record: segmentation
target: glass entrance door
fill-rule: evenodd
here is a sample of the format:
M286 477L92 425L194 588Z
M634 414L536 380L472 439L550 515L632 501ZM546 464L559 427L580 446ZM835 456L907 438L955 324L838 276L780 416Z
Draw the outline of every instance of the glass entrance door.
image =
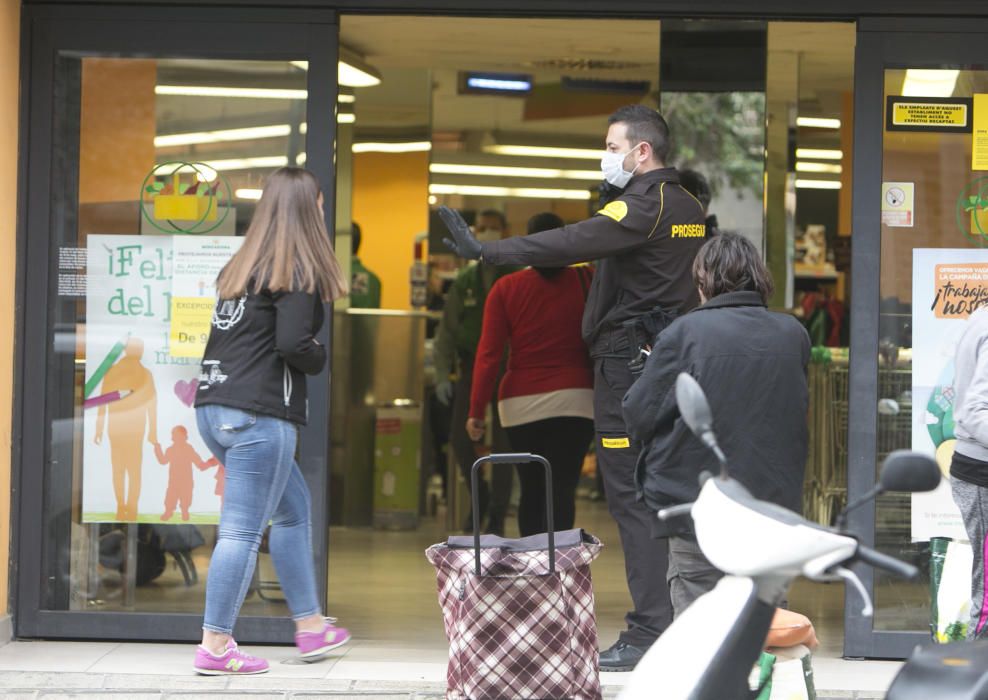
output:
M333 193L332 148L336 95L335 22L324 14L284 18L214 12L187 13L177 22L164 13L117 11L104 22L33 17L27 179L24 340L21 424L22 444L17 635L181 640L194 637L201 623L206 578L224 491L223 465L212 458L196 429L193 401L212 312L215 275L238 248L266 175L284 165L306 165ZM299 460L314 495L314 549L320 572L326 572L328 378L324 375L310 382L310 429L303 433ZM256 573L241 614L237 637L258 642L287 640L287 611L263 542Z
M858 596L847 593L845 654L852 656L902 657L931 634L930 543L967 539L951 497L948 474L955 441L953 414L953 354L967 317L988 294L988 199L988 143L988 71L981 70L985 51L975 43L974 27L947 27L938 35L892 30L863 22L859 32L854 177L854 294L859 303L852 318L850 448L850 495L861 494L874 483L876 467L891 450L914 449L935 456L945 475L939 490L929 495L887 494L856 516L855 528L870 535L878 549L918 565L924 574L911 583L862 569L875 601L874 619L862 618Z

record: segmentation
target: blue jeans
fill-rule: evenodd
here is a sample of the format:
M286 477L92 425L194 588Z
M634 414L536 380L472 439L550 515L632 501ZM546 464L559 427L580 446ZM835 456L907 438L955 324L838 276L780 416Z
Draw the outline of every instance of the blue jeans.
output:
M203 629L232 635L233 627L251 581L262 536L267 524L271 522L270 553L294 621L321 613L317 595L311 538L311 500L309 491L294 456L297 439L297 427L285 420L219 405L206 405L195 410L199 431L208 448L225 467L225 488L217 542L209 564Z

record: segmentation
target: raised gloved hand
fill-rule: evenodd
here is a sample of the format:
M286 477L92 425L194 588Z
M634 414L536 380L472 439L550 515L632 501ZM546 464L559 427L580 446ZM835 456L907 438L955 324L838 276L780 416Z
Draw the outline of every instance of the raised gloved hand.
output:
M436 383L435 390L436 396L442 405L449 406L453 395L453 384L448 380L443 380Z
M469 226L458 212L445 206L440 206L438 214L452 235L452 239L448 238L443 239L444 244L458 256L468 259L479 259L482 251L481 245L470 230Z

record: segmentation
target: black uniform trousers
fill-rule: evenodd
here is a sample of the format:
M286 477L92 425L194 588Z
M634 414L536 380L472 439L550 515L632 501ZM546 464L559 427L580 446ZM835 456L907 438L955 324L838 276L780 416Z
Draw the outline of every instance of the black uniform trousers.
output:
M608 507L618 526L624 555L627 580L634 608L626 616L627 628L620 636L620 641L639 648L648 648L672 621L673 613L667 579L668 565L668 538L655 539L652 535L652 521L656 516L637 497L635 470L641 446L629 440L622 413L622 398L635 380L628 366L628 357L609 356L594 358L594 420L596 436L595 449L598 467L602 473Z

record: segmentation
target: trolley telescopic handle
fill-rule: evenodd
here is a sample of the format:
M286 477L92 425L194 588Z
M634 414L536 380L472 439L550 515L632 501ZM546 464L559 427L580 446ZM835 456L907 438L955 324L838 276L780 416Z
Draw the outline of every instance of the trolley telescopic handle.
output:
M551 469L549 462L544 457L528 453L505 453L503 454L493 454L480 458L473 464L471 472L471 492L474 544L475 566L475 572L477 576L481 576L480 517L478 480L478 470L483 463L500 464L520 464L536 462L543 466L545 475L546 509L546 516L549 556L549 574L555 574L555 561L553 499Z

